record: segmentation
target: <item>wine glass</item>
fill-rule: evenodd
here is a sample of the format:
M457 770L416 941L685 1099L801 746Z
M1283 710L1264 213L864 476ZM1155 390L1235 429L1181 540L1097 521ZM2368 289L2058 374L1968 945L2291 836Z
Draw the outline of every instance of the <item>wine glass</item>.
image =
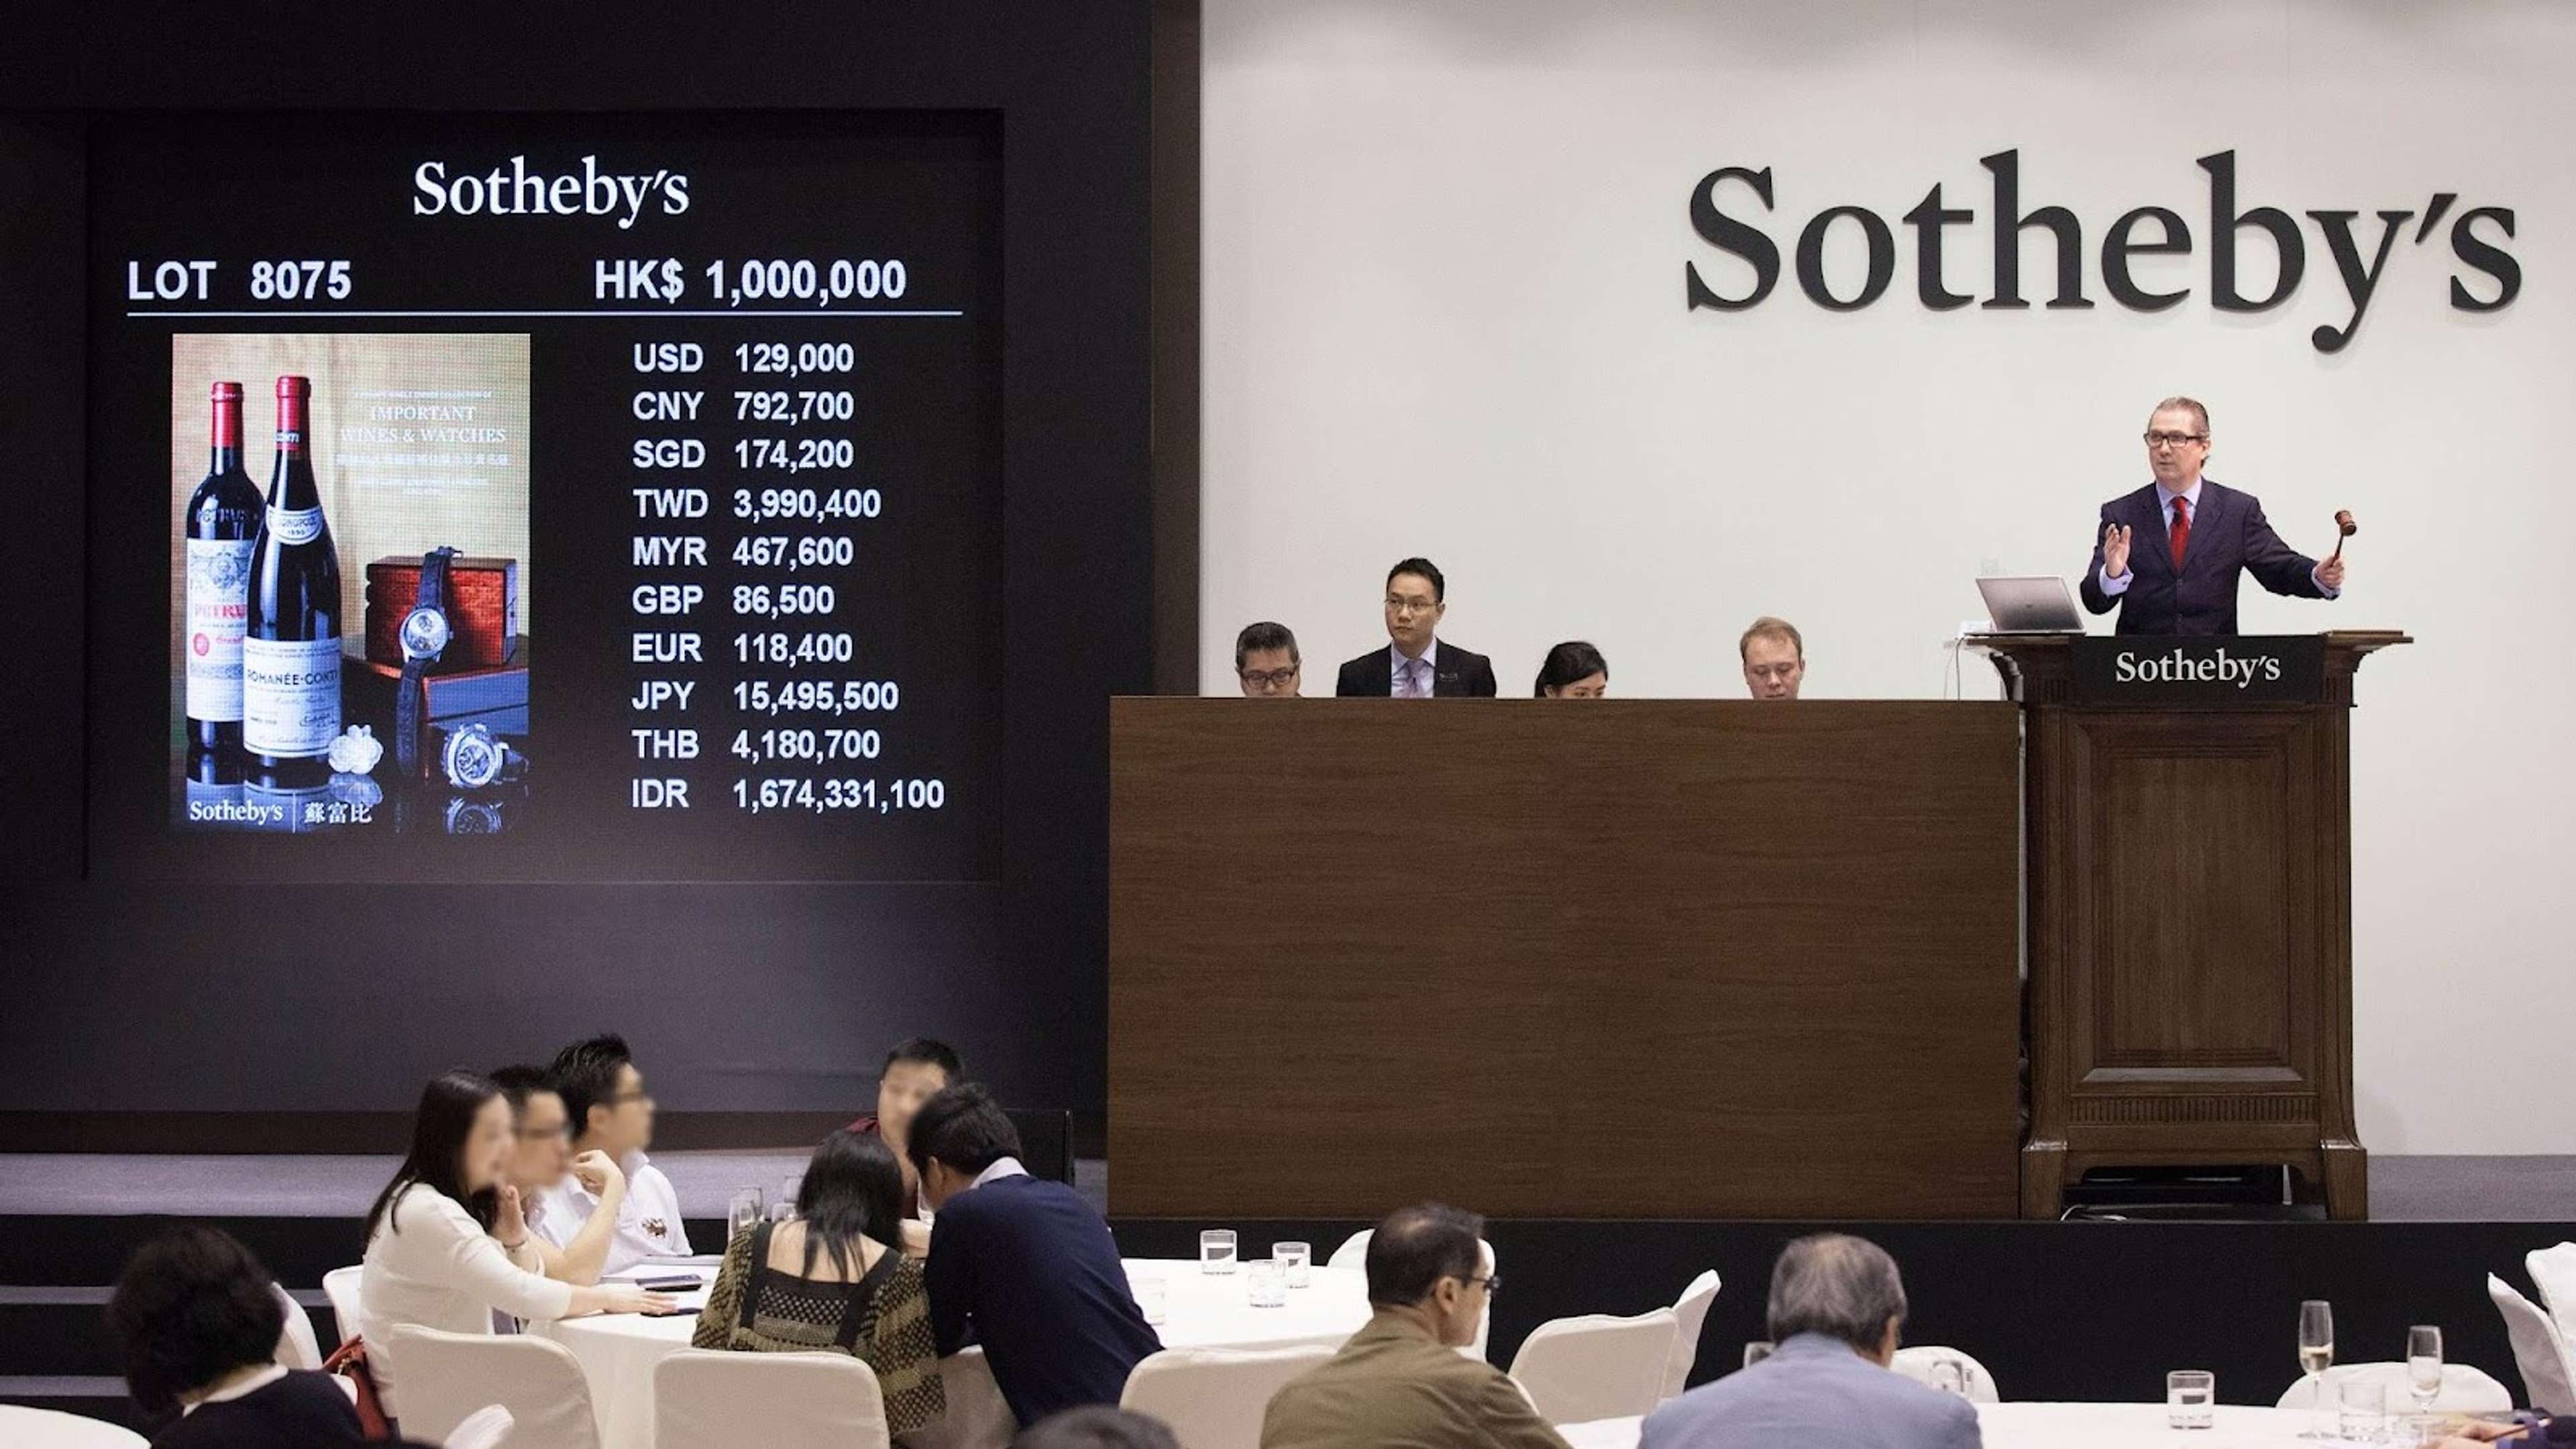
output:
M2419 1418L2429 1418L2443 1387L2444 1373L2443 1338L2438 1326L2418 1325L2408 1329L2406 1357L2409 1390Z
M2300 1366L2310 1385L2312 1406L2319 1413L2326 1409L2322 1377L2333 1363L2334 1349L2333 1317L2330 1303L2322 1300L2308 1300L2301 1303L2298 1330L2298 1353ZM2313 1426L2300 1437L2312 1440L2330 1437Z

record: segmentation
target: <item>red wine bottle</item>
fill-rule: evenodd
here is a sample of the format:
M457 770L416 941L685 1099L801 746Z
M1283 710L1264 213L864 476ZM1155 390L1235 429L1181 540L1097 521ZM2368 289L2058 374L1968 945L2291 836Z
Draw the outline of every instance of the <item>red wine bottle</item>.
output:
M243 746L262 771L315 783L329 772L322 758L341 729L340 652L342 609L340 569L309 455L309 379L284 375L276 382L276 458L250 563L243 647Z
M241 451L242 386L224 380L211 384L211 453L207 472L188 500L182 526L186 578L183 641L185 709L188 747L193 755L239 750L242 732L242 653L251 557L264 512L262 497L243 470Z

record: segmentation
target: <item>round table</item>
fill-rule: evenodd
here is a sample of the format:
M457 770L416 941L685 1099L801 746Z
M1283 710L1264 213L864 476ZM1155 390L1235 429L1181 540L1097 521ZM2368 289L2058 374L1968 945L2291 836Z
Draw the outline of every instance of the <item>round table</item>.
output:
M2216 1406L2214 1427L2204 1430L2178 1430L2168 1427L2164 1404L2008 1402L1978 1406L1981 1437L1986 1449L2181 1449L2329 1449L2337 1440L2303 1440L2300 1436L2320 1421L2312 1411L2224 1405ZM1558 1426L1573 1449L1637 1449L1642 1420L1625 1418Z
M1131 1284L1141 1287L1140 1303L1152 1298L1148 1280L1161 1283L1164 1306L1157 1332L1166 1348L1203 1347L1269 1348L1313 1344L1339 1345L1370 1318L1363 1272L1314 1265L1309 1287L1287 1290L1285 1306L1264 1309L1249 1306L1246 1274L1205 1275L1195 1260L1139 1260L1126 1262ZM655 1364L671 1351L688 1346L699 1319L695 1314L669 1316L597 1315L529 1326L569 1348L584 1370L604 1449L653 1449L652 1375ZM907 1438L907 1443L968 1448L1006 1444L1017 1428L977 1347L942 1361L949 1410L940 1428ZM678 1296L686 1307L703 1307L704 1290Z

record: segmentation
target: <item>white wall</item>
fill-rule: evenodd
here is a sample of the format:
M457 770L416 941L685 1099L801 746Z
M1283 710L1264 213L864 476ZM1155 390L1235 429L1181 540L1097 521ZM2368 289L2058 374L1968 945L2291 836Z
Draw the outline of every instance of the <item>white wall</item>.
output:
M2256 491L2293 545L2322 553L2337 507L2359 515L2348 596L2332 606L2245 592L2247 632L2405 626L2420 642L2365 666L2353 728L2358 1072L2364 1140L2376 1152L2576 1152L2576 1102L2560 1037L2576 1008L2562 904L2570 886L2569 680L2548 630L2576 528L2576 231L2576 7L2558 3L1692 3L1688 0L1207 0L1205 89L1202 682L1230 693L1233 628L1272 617L1298 630L1312 692L1330 692L1334 662L1384 643L1376 602L1386 564L1419 551L1450 575L1449 637L1493 656L1506 694L1524 691L1547 644L1580 636L1603 647L1619 695L1736 695L1735 632L1759 612L1782 613L1807 633L1810 696L1936 697L1980 567L2076 574L2099 502L2148 481L2137 436L2156 397L2188 391L2213 409L2211 477ZM2242 206L2357 209L2422 208L2436 190L2518 211L2519 301L2487 318L2449 308L2449 220L2420 248L2402 233L2357 342L2327 357L2307 337L2349 309L2313 222L2305 285L2277 311L2226 317L2208 306L2208 179L2194 158L2234 147ZM1978 219L1949 233L1951 287L1989 296L1991 182L1978 157L2018 145L2024 207L2062 203L2085 223L2087 312L1925 311L1914 296L1913 232L1896 223L1936 180ZM1760 222L1783 250L1781 289L1751 312L1685 311L1683 263L1736 291L1746 272L1692 233L1685 204L1700 176L1727 164L1775 168L1777 212L1729 192L1728 213ZM1866 203L1896 227L1896 282L1874 307L1836 315L1797 292L1795 234L1820 207ZM2109 301L2098 274L2100 235L2122 211L2156 203L2186 217L2192 256L2142 262L2141 279L2194 292L2170 312L2135 314ZM2054 247L2037 231L2025 245L2024 293L2046 300ZM2268 244L2248 233L2246 291L2269 291ZM1856 286L1858 240L1842 227L1834 277Z

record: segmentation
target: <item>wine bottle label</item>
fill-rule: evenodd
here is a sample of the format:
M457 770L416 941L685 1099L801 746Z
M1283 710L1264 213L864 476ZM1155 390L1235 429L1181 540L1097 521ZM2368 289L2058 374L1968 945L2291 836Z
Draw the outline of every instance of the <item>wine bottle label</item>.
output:
M242 654L247 607L246 588L255 544L253 540L208 540L186 539L185 686L186 715L192 719L225 722L241 720L243 707Z
M316 507L304 510L270 509L266 515L267 526L272 536L282 544L298 545L310 542L321 534L324 524L323 509Z
M340 645L338 638L291 641L246 638L241 642L243 745L251 753L277 757L304 758L324 755L341 728Z

